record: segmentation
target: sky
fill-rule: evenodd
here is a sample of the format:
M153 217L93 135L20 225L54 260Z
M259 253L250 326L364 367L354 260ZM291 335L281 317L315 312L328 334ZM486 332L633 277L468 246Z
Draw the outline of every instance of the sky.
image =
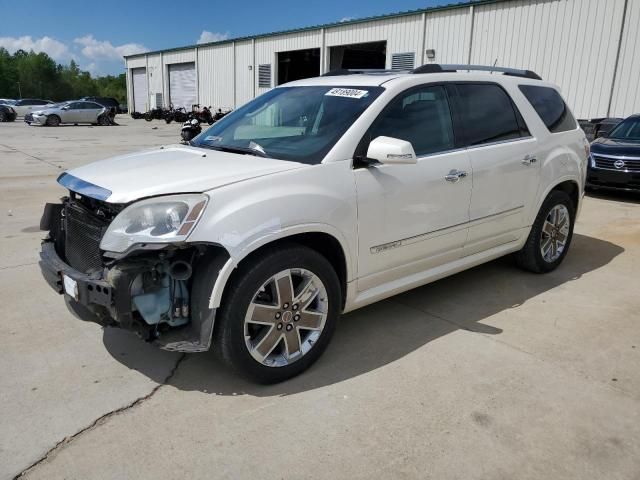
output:
M156 0L152 1L120 0L97 1L93 0L0 0L0 45L11 53L20 48L48 54L59 63L66 64L73 58L85 70L95 75L119 74L124 72L123 55L289 29L452 3L460 3L464 0L324 0L315 2L308 0L274 0L270 1L240 0L223 2L215 0L201 1Z

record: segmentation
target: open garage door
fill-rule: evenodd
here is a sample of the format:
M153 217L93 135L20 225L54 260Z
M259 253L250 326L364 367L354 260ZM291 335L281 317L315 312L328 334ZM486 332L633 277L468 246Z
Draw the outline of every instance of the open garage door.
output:
M277 56L278 60L278 85L293 81L308 78L320 76L320 49L318 48L282 52L278 52Z
M188 111L192 110L192 105L196 103L196 84L195 63L181 63L179 64L173 64L169 65L169 93L170 103L176 108L183 107Z
M134 111L141 113L145 113L147 110L148 94L147 87L146 68L136 68L131 70L133 89Z
M330 70L347 69L382 69L386 68L386 41L380 41L378 42L371 42L336 46L330 47Z

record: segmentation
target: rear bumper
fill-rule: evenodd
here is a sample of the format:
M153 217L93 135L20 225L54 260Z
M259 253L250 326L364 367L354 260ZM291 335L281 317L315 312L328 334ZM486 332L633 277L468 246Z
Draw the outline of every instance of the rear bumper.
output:
M640 191L640 172L631 172L619 171L595 168L590 167L588 171L586 184L588 187L612 189L627 191Z

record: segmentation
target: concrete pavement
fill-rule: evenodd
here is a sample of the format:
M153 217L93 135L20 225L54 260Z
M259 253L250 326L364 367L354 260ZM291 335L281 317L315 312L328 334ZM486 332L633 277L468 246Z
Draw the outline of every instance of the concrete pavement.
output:
M43 204L65 194L54 179L64 169L119 153L178 140L179 125L122 118L120 127L30 128L23 124L0 124L0 298L4 313L0 320L0 478L86 479L163 478L428 478L439 479L640 478L640 197L613 195L586 198L569 256L558 270L542 277L520 271L504 258L344 316L327 352L307 373L284 384L266 387L249 384L230 373L210 354L180 355L159 351L125 332L80 322L69 314L60 298L42 281L36 261L41 234L37 228Z

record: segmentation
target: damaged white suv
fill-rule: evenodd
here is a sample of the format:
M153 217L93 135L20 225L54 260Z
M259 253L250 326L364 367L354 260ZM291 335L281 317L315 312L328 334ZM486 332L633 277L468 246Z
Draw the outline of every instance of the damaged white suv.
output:
M97 162L63 173L57 181L70 191L60 204L47 204L40 227L49 232L41 248L41 268L45 279L58 293L65 294L69 307L82 319L138 332L143 338L171 351L198 352L213 348L236 370L260 383L278 382L297 374L313 363L327 346L341 314L513 252L520 266L537 273L556 269L567 253L583 195L589 144L554 85L543 82L533 72L491 67L429 65L410 72L338 72L277 87L238 109L195 138L189 146L172 145Z

